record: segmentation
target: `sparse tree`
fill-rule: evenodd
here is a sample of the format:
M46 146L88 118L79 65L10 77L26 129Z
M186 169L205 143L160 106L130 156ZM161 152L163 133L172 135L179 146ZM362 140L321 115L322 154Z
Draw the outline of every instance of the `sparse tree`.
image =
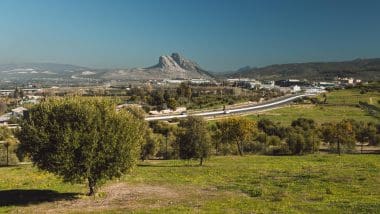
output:
M179 145L179 155L181 159L189 159L196 158L200 160L200 165L202 165L205 158L206 158L210 155L211 143L211 138L208 131L207 124L201 117L188 117L187 119L180 121L179 127L183 130L180 130L178 136L177 140Z
M169 98L167 101L167 107L173 110L174 112L177 108L177 104L178 105L176 100L173 98Z
M236 145L239 156L244 154L243 150L244 146L243 144L249 141L253 140L253 136L254 136L256 131L256 127L255 123L251 120L244 118L233 117L233 118L224 119L224 120L217 122L217 125L220 130L221 136L220 138L223 143L231 144L231 143Z
M157 151L157 136L153 133L151 129L147 129L147 133L145 135L145 142L142 144L141 149L140 157L142 161L143 161L155 155Z
M78 182L88 181L89 191L89 195L93 195L99 182L103 180L121 176L133 167L137 160L141 143L144 139L145 129L145 122L127 111L121 110L117 112L115 103L107 99L95 98L91 98L65 97L67 98L51 98L31 108L21 124L21 128L18 137L21 143L21 148L31 159L38 168L54 173L62 177L65 181Z
M355 144L355 135L351 121L343 120L341 122L337 123L326 123L322 125L321 130L323 138L323 140L327 143L329 143L331 149L337 151L339 155L345 150L351 150L354 148Z

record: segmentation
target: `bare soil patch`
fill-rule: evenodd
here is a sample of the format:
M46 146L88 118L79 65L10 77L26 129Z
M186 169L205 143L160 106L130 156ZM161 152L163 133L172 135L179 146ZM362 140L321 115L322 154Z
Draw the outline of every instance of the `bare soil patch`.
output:
M124 210L151 209L158 208L175 204L186 202L192 203L191 200L197 200L204 197L214 197L220 194L233 194L235 193L220 192L215 188L202 189L195 187L186 187L185 189L178 187L170 187L166 186L142 184L132 185L125 183L113 183L115 184L108 185L100 189L97 197L90 197L84 196L78 199L69 201L59 201L29 206L15 211L18 213L61 213L96 212L100 212L104 210L122 209Z

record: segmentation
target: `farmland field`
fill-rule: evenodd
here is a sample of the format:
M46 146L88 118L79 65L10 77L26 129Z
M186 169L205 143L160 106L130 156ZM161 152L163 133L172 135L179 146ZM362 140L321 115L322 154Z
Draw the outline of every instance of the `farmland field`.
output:
M304 104L300 105L293 105L265 112L260 114L248 115L247 117L254 120L258 120L263 118L267 118L285 125L289 125L294 120L300 117L303 117L313 119L318 123L331 122L336 122L345 119L354 119L358 121L371 122L379 122L378 118L374 117L362 108L358 107L359 101L364 102L379 107L380 92L370 92L363 94L361 94L359 89L348 89L344 90L340 90L327 93L327 104L323 105ZM324 99L321 96L320 99Z
M106 183L100 188L97 196L93 198L85 196L87 190L85 185L63 183L60 179L50 174L38 171L33 166L23 166L0 168L0 212L72 212L76 213L85 212L104 212L115 213L129 211L138 213L268 213L377 213L380 209L380 155L328 155L318 154L303 156L284 156L276 157L255 155L240 157L235 156L213 157L202 167L197 166L196 162L173 160L166 161L156 160L142 162L129 174L118 180L110 181Z

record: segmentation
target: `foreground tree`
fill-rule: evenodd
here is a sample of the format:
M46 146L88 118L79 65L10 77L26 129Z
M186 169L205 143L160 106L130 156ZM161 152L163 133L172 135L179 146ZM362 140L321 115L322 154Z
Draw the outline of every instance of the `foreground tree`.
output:
M93 195L99 182L103 180L121 176L134 166L139 155L139 149L144 139L145 127L144 121L125 110L116 111L115 105L111 100L96 98L81 98L69 97L58 99L49 99L31 108L21 124L21 128L18 137L21 143L20 148L23 152L29 155L34 164L39 168L56 174L62 177L65 181L78 182L88 181L89 191L89 195Z
M202 165L205 158L206 158L210 155L211 143L211 138L208 131L207 127L207 123L202 118L198 117L188 117L188 118L180 122L179 127L183 130L180 130L178 136L177 140L179 145L179 154L181 159L189 159L196 158L200 160L200 165Z

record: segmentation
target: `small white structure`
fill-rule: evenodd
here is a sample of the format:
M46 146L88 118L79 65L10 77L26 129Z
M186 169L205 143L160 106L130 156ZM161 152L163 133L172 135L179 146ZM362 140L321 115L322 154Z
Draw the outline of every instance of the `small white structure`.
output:
M195 84L210 83L210 80L204 79L191 79L190 82Z
M167 109L159 111L153 110L155 111L149 111L150 116L151 115L155 115L170 114L181 114L186 113L186 107L179 107L174 111L171 109Z
M173 84L179 84L185 81L185 80L171 79L166 79L162 81L168 83Z
M142 105L136 104L130 104L126 103L126 104L117 105L116 108L117 112L118 111L123 108L129 107L142 108Z
M293 93L301 91L301 87L297 85L293 85L295 86L291 86L291 92L293 92Z
M261 84L261 88L267 89L271 89L275 88L275 82L271 80L269 81L262 81Z
M24 112L28 110L27 109L23 107L18 107L14 109L13 108L11 112L12 116L17 116L15 117L22 116L23 116Z
M6 113L8 114L1 115L0 118L0 126L3 125L7 125L9 120L10 120L11 116L11 113Z

